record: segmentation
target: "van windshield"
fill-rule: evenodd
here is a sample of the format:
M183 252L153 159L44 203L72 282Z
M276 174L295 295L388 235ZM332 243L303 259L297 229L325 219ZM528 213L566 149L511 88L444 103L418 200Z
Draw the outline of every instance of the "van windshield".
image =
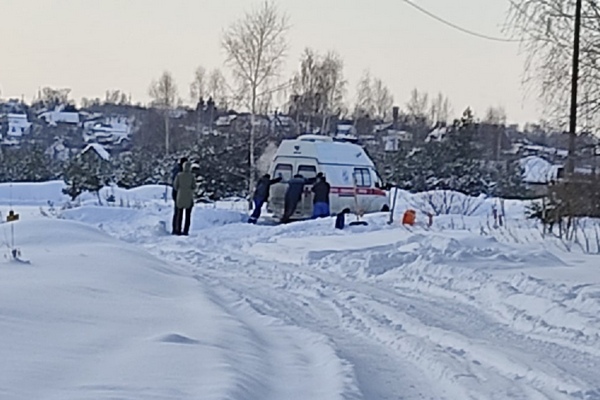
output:
M306 179L311 179L315 178L317 173L316 168L315 166L307 165L300 165L298 168L298 173L304 177Z
M280 175L283 179L283 181L289 181L292 177L293 168L291 164L277 164L274 171L274 177L279 177Z

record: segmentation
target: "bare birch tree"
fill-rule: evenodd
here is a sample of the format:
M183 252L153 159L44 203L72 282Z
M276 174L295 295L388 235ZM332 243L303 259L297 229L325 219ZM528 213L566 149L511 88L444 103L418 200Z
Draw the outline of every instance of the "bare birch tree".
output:
M416 88L411 91L410 99L406 105L407 115L415 122L421 119L428 120L429 97L427 93L421 93Z
M207 89L207 81L206 70L203 66L198 66L194 73L194 77L192 82L190 85L190 99L195 106L202 98L203 100L206 95Z
M389 89L380 78L374 78L372 85L372 89L371 89L373 101L374 115L377 118L385 121L391 114L394 101L393 95Z
M169 154L170 144L170 138L169 134L170 126L170 112L179 105L180 101L177 86L172 75L169 71L164 71L160 78L152 82L149 89L149 94L152 99L152 105L161 110L164 116L165 126L165 151L167 155Z
M217 67L210 72L208 76L207 88L207 95L213 99L218 108L222 109L226 109L228 106L228 101L227 86L225 78L222 73Z
M357 85L357 99L354 113L356 118L366 116L377 119L385 120L391 112L394 100L390 90L381 79L372 77L369 71L365 71L362 76Z
M251 114L249 146L249 161L250 167L249 190L253 189L256 176L255 137L255 117L262 98L272 92L269 86L277 78L287 54L288 45L286 36L289 28L287 15L280 13L275 4L266 0L261 6L248 12L239 20L233 23L224 33L222 41L222 46L226 54L226 64L230 69L235 80L240 93L245 95Z
M505 125L507 120L507 115L505 110L503 106L493 107L489 106L487 110L485 116L483 120L486 123L494 125Z
M292 80L293 95L292 104L295 114L302 116L314 117L315 114L319 112L319 105L320 90L319 85L320 65L317 54L311 49L306 48L301 58L299 71L295 74Z
M435 125L444 124L444 125L448 123L452 109L449 99L441 93L438 93L437 97L431 101L430 108L430 119L431 123Z
M574 26L575 0L510 0L507 29L516 37L521 38L521 47L526 55L525 72L525 83L536 91L543 100L547 116L560 126L564 126L568 120L571 85ZM579 85L582 95L578 102L579 115L588 114L594 121L596 127L600 125L600 65L600 9L595 1L583 0L580 45Z
M324 55L307 48L301 58L299 71L295 74L292 80L292 105L298 115L313 115L321 118L320 132L326 132L331 117L342 114L343 108L344 96L347 83L343 75L343 62L336 52L329 52Z
M372 79L371 75L369 71L364 71L362 76L357 84L356 91L356 103L354 109L354 114L355 118L358 118L368 116L372 117L375 111L374 103L374 99L372 89Z

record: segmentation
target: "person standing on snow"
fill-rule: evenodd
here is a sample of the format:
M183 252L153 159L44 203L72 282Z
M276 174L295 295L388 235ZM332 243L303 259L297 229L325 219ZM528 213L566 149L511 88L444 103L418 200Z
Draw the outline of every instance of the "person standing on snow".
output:
M284 205L284 213L281 220L282 223L288 223L302 197L302 196L306 182L305 178L301 174L296 174L288 183L288 187L285 194Z
M323 173L319 173L316 178L318 179L312 188L313 195L313 211L312 218L330 217L330 202L329 198L330 192L330 185L327 181Z
M248 223L255 224L260 217L261 211L263 205L268 202L271 184L272 185L279 182L283 179L281 176L272 180L269 174L265 174L264 176L260 178L258 182L253 196L254 208L253 212L248 221Z
M191 165L189 162L185 162L182 168L182 172L178 173L174 181L173 188L176 192L176 210L174 235L188 235L191 222L191 214L194 203L194 195L196 188L196 179L194 175L191 171ZM185 223L182 231L182 225L184 213L185 213Z
M175 235L177 231L176 227L177 209L176 201L177 197L177 191L174 186L175 179L179 173L183 171L183 165L189 160L185 157L182 157L179 162L174 165L171 172L172 196L174 204L174 209L172 221L172 234Z

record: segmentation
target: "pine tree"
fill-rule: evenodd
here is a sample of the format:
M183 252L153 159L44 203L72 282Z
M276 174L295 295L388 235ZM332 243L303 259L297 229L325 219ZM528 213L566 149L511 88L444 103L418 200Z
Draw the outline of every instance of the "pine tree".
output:
M476 196L489 193L492 181L485 161L479 159L481 151L475 141L476 128L471 110L467 109L460 120L455 121L443 141L433 141L427 142L420 148L409 153L404 160L397 165L397 172L396 180L402 188L416 192L434 190L449 190L461 192L468 195Z
M93 151L89 151L73 158L67 163L63 172L63 179L67 187L63 189L63 193L69 195L73 201L83 192L89 192L94 193L98 196L101 188L108 185L113 179L112 169L110 163L100 157Z
M528 190L523 180L523 169L517 160L506 162L503 167L492 166L495 184L492 194L497 197L522 199L528 195Z

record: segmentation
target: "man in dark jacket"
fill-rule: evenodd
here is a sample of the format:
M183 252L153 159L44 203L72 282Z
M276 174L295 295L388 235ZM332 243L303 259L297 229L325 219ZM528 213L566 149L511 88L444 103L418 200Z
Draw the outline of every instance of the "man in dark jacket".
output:
M172 198L174 202L174 212L172 222L172 233L173 235L177 234L177 228L176 224L177 216L177 207L176 203L177 195L177 191L174 185L175 180L178 174L183 171L183 165L189 160L185 157L182 157L179 162L174 165L171 172L172 194Z
M313 195L313 212L312 217L315 218L330 217L330 203L329 199L330 191L330 184L326 181L325 177L321 172L317 176L317 180L312 189Z
M301 200L304 189L305 183L306 183L305 179L301 174L297 174L288 182L288 186L287 190L285 194L284 205L284 213L281 220L282 223L288 223L291 217L294 213L299 202Z
M265 174L264 176L260 178L258 182L253 196L254 208L253 212L248 221L250 223L255 224L260 217L261 213L262 206L267 202L268 202L271 184L272 185L279 182L284 178L280 177L273 179L272 180L269 174Z

